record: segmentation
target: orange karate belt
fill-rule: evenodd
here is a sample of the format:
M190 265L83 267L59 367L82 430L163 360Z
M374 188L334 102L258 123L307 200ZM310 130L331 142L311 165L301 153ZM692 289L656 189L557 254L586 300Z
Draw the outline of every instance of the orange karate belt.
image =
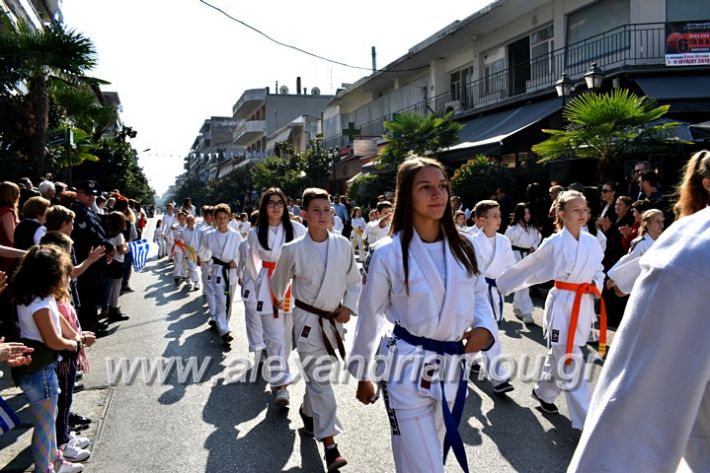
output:
M186 252L186 247L185 243L181 240L175 240L173 247L171 250L171 256L175 255L174 254L175 248L176 247L180 248L183 252Z
M566 355L572 354L578 321L582 295L586 294L590 294L600 299L600 335L598 352L601 357L605 356L607 348L606 340L607 330L607 317L604 300L596 286L592 283L586 283L578 284L559 281L554 281L554 287L560 290L567 290L575 293L570 322L568 332L566 348ZM565 361L566 366L572 363L569 355Z
M269 261L262 261L262 267L263 267L268 269L268 277L270 281L276 268L276 263ZM284 300L284 304L283 308L284 312L289 312L291 303L291 288L290 285L287 289ZM274 318L280 318L278 313L279 309L276 306L276 298L271 290L272 306Z

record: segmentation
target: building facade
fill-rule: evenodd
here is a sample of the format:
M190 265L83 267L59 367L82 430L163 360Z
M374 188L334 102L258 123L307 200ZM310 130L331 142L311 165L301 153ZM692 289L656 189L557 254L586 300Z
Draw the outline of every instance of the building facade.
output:
M547 178L564 181L578 177L566 167L539 167L530 147L546 138L540 129L561 127L562 99L558 98L554 86L564 72L575 85L578 93L585 91L583 76L594 62L605 73L602 88L624 87L671 105L670 118L695 123L706 120L710 109L710 89L701 85L710 81L710 2L702 0L497 0L467 18L453 23L411 48L406 54L384 68L339 92L324 112L324 134L327 147L349 147L353 137L344 135L345 128L357 129L359 139L376 139L384 133L383 123L398 112L410 110L426 113L452 113L454 118L464 124L460 144L440 156L443 161L462 162L481 152L495 157L512 169L533 176L544 174ZM577 168L583 176L584 165Z
M309 95L306 89L301 90L300 77L297 82L297 89L295 94L290 94L287 86L280 87L277 93L271 93L269 88L255 89L246 90L233 106L233 116L237 123L233 136L233 143L245 147L245 151L256 157L262 157L273 153L274 143L289 139L294 129L298 127L298 123L290 124L299 117L306 116L319 118L333 96L327 95L321 95L317 87L312 88ZM304 127L302 132L313 132L312 120L303 119Z
M205 183L224 175L232 170L243 158L245 147L232 143L232 137L238 122L231 117L212 116L204 121L185 160L187 174L196 178L201 182Z
M0 11L7 16L12 24L16 26L22 21L31 28L35 30L41 30L47 24L62 22L62 16L60 6L60 0L0 0Z

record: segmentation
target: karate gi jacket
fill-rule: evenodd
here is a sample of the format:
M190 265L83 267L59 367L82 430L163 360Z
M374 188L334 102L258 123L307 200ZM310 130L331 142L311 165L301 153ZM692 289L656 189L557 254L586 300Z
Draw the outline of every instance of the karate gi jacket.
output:
M665 473L678 471L707 472L710 468L710 323L707 296L710 278L710 207L677 221L666 230L640 260L642 273L630 296L624 316L594 391L582 435L567 472L628 472Z
M372 373L371 364L377 351L381 354L386 350L387 338L381 345L381 338L392 323L397 323L413 335L441 341L459 341L468 329L482 327L490 332L491 338L497 329L487 295L487 285L481 273L470 276L454 257L446 240L443 241L446 269L445 283L418 234L415 230L409 246L409 294L405 286L400 232L379 242L371 260L366 283L360 296L358 320L350 360L364 360L365 364L352 362L347 366L352 375L361 379L368 379L368 374ZM389 382L389 401L392 408L413 408L426 402L426 396L442 399L438 384L432 386L431 393L421 394L410 370L417 369L411 362L404 370L399 382ZM459 381L451 378L446 384L447 399L453 400ZM403 343L397 347L397 357L414 354L417 348Z
M358 311L358 298L360 294L361 278L350 241L340 235L328 232L327 262L325 267L309 233L297 239L287 243L282 248L279 260L271 281L271 286L276 298L281 301L292 278L293 298L324 311L333 312L341 305L347 307L356 315ZM294 306L293 317L293 328L294 340L299 351L317 351L324 346L320 329L319 316ZM323 327L332 347L336 345L332 325L324 320ZM342 336L342 324L335 324Z
M552 280L556 280L575 284L594 283L601 293L603 287L604 277L602 261L604 255L597 239L592 235L580 230L579 240L575 239L566 228L546 238L536 251L517 263L497 279L498 289L505 295L533 285ZM553 287L548 293L544 311L543 332L551 344L566 344L571 316L575 292L566 290L561 290ZM594 307L594 298L590 295L582 295L579 316L574 342L574 346L584 346L587 342L591 326L596 319Z

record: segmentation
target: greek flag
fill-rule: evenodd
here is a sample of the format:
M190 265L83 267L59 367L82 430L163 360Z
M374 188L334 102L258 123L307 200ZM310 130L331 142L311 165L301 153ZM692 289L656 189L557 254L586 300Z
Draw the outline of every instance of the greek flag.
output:
M144 267L146 262L149 250L149 244L147 240L143 239L141 240L134 240L129 243L129 247L132 258L134 270L137 272L141 271Z
M0 434L7 432L12 429L21 422L18 417L11 407L7 404L5 400L0 397Z

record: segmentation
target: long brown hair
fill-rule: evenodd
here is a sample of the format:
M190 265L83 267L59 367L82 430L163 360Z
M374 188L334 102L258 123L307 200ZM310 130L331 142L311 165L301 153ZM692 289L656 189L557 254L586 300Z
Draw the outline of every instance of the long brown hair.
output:
M679 197L674 209L677 217L681 218L692 214L707 207L710 200L710 192L703 185L703 179L710 179L710 151L706 150L702 150L692 155L685 167L684 176L677 189Z
M18 212L17 204L20 194L20 189L18 185L10 181L4 181L0 183L0 205L9 207L14 210L16 215Z
M426 167L435 167L441 171L446 181L447 186L446 207L444 214L440 220L441 227L455 259L466 269L469 276L478 274L477 260L472 246L468 240L460 234L455 225L452 209L449 197L451 193L450 184L445 168L439 161L430 158L415 156L404 161L398 168L396 184L394 212L390 232L391 236L399 231L403 232L400 237L403 257L403 264L406 288L409 294L408 277L408 266L409 245L413 237L414 230L413 219L412 195L415 177L418 171Z
M267 209L269 198L273 195L277 195L283 200L284 204L281 222L283 224L285 232L285 241L288 242L293 239L293 226L290 219L288 210L286 206L287 199L285 194L279 187L273 187L266 190L261 197L259 212L259 217L257 223L257 229L258 239L262 247L267 250L270 250L268 243L268 236L269 226Z

